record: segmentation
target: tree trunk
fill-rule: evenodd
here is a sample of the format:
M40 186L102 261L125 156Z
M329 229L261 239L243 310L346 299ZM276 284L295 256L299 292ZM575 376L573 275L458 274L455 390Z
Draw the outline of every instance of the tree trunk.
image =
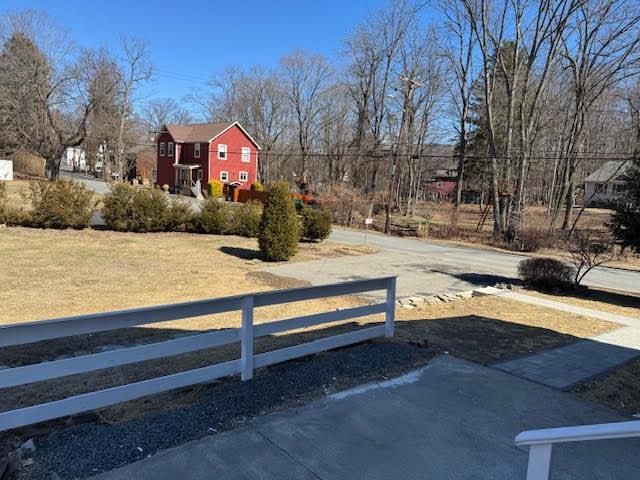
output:
M48 179L53 181L58 179L59 177L61 159L61 155L46 159L45 166L45 174Z

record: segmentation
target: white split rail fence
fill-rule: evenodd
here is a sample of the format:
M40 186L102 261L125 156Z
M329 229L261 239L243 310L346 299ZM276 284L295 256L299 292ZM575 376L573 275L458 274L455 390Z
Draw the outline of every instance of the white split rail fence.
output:
M553 444L560 443L640 437L640 421L627 421L613 423L566 427L526 431L519 434L515 439L516 445L521 446L529 445L529 456L526 480L549 480Z
M59 400L8 411L0 412L0 432L32 424L89 411L159 393L238 374L244 381L253 378L253 369L379 337L392 337L394 332L395 295L396 277L383 277L342 283L267 292L64 318L0 326L0 348L77 335L114 330L148 324L241 310L242 314L242 328L234 328L93 354L0 370L0 389L144 361L207 349L240 341L240 359L70 397ZM254 308L328 297L362 293L386 289L385 302L292 318L254 325L253 317ZM254 355L253 348L255 338L295 329L356 318L380 313L386 314L384 324L324 338L302 344Z

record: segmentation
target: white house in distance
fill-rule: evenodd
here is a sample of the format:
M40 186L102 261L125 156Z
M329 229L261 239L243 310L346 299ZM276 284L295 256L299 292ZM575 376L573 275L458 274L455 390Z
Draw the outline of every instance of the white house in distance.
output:
M13 180L13 161L6 159L0 159L0 181L9 181Z
M83 149L79 147L68 147L65 151L62 157L61 162L61 166L76 169L84 169L86 166L85 153Z
M632 164L631 160L623 161L608 161L585 179L584 201L587 206L610 205L615 205L619 198L624 192L626 188L626 184L624 180L624 175L626 171Z

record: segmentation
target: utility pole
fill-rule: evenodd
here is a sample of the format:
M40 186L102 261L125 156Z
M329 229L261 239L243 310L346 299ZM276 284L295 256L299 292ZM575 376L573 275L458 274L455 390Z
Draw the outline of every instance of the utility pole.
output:
M402 113L400 130L398 136L397 148L394 155L390 173L390 177L388 193L388 197L386 205L386 216L384 234L390 234L390 225L391 205L394 195L395 179L397 163L401 148L403 148L403 144L405 125L407 121L408 117L407 113L409 108L412 103L412 99L414 90L422 86L422 84L406 76L401 76L400 80L406 83L406 94L404 98Z

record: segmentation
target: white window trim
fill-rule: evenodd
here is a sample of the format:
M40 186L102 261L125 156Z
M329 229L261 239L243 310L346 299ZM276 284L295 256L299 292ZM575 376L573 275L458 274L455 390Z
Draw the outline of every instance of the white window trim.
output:
M201 152L201 144L199 143L194 143L194 158L200 158Z
M251 151L250 147L242 147L241 152L241 161L245 163L250 163L251 159ZM246 161L245 158L245 151L246 153Z
M159 145L159 156L165 156L165 142L160 142Z
M248 172L244 171L239 171L239 179L237 179L241 182L247 182L248 180ZM245 178L243 180L243 174Z
M168 142L167 145L167 154L169 157L173 157L174 155L174 143L172 142Z
M228 148L226 144L218 144L217 150L218 152L218 159L223 160L227 160L228 156ZM225 156L223 157L220 156L221 151L221 147L225 147L223 149Z
M226 182L229 181L229 175L228 171L221 171L220 174L220 181ZM225 177L227 178L223 178L223 176Z

